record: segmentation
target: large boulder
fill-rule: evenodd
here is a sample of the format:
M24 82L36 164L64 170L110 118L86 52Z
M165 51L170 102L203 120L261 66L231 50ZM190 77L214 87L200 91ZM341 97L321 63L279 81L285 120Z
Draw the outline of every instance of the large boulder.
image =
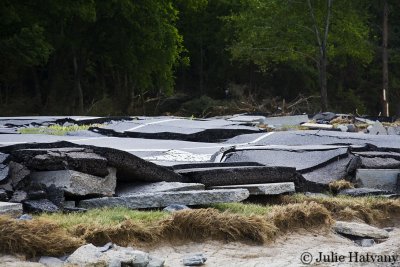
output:
M70 170L47 171L39 172L31 172L31 183L43 184L49 187L53 185L57 188L63 189L67 195L78 196L111 196L115 193L116 181L116 170L113 168L108 168L108 172L109 174L105 177L99 177L84 173Z
M116 207L124 207L132 209L149 208L155 208L166 207L172 204L195 205L202 205L216 203L235 202L239 202L249 197L249 192L245 189L227 189L225 190L205 190L191 191L169 192L162 192L132 195L125 197L108 197L88 199L80 201L79 207L85 208Z

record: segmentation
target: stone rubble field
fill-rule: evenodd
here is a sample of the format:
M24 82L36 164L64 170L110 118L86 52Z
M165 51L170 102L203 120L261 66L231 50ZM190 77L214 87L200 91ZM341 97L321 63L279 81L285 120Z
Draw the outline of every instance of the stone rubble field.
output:
M357 197L370 195L396 199L400 193L400 123L383 118L357 117L344 114L322 113L311 117L304 115L273 117L245 114L205 119L193 119L173 117L0 117L0 213L17 217L25 213L82 212L92 208L123 207L134 209L163 208L176 204L194 206L233 202L298 193L317 194L328 192L333 182L344 180L351 182L356 187L338 189L337 194ZM71 131L59 136L41 133L40 130L53 125L67 126L94 125L87 130ZM336 225L333 229L345 235L359 236L363 239L381 239L386 237L369 236L374 230L367 229L367 235L359 235L364 228L352 231L342 225ZM162 266L161 260L151 260L147 254L142 256L148 260L146 264L131 266ZM112 255L99 257L111 267ZM116 246L110 250L125 255L130 253ZM33 129L38 132L21 134L25 129ZM95 253L95 246L85 248Z

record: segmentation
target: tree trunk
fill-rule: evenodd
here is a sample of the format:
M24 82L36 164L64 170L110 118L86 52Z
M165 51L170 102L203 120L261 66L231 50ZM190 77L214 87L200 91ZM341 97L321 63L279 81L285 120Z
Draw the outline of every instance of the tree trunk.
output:
M77 104L78 114L82 115L83 113L84 106L83 101L83 93L81 85L81 82L82 64L78 64L78 60L76 54L74 54L73 57L74 77L74 89L77 99Z
M200 40L200 68L199 72L200 80L199 88L200 90L200 94L203 94L204 86L204 53L202 38Z
M382 61L383 65L382 72L383 76L382 91L383 106L382 107L384 116L389 116L389 101L388 96L389 91L388 64L388 20L389 12L387 0L384 0L383 3L384 3L383 12L383 24L382 45Z
M319 66L319 79L320 85L321 103L321 107L322 111L327 111L328 107L328 103L327 86L327 63L326 52L324 51L321 56Z

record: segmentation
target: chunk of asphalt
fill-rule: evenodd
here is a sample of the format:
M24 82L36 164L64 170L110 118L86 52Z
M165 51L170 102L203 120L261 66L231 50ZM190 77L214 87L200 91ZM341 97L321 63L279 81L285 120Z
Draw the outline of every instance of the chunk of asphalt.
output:
M213 186L231 185L248 184L278 183L281 182L294 182L296 179L296 169L288 167L260 167L255 166L251 167L225 167L207 168L185 169L179 170L176 172L186 177L192 182L204 184L206 187Z
M177 203L184 205L200 205L216 203L239 202L249 197L249 192L245 189L232 189L228 190L205 190L191 191L169 192L164 192L140 194L123 197L109 197L88 199L80 201L79 207L90 209L104 207L124 207L132 209L151 208L156 208L165 207Z
M24 150L28 149L35 150L41 149L41 150L66 148L87 149L101 157L106 159L107 166L113 167L117 169L117 175L118 181L122 181L131 182L135 181L152 182L166 181L171 182L187 182L185 178L165 167L144 160L125 151L104 147L99 147L87 145L80 145L64 141L49 143L40 143L16 144L4 147L0 147L0 152L5 153L9 152L10 153L19 150ZM65 169L65 161L64 164L62 169Z
M46 199L42 199L40 200L30 200L24 201L23 205L24 211L31 213L44 213L42 212L51 213L57 212L60 210L59 209L55 204L50 201Z
M47 171L36 172L32 172L30 178L31 182L39 184L44 184L46 187L50 187L52 185L63 190L66 194L74 196L111 196L115 193L116 183L116 171L113 167L108 169L109 174L105 177L99 177L92 175L75 171L69 170Z
M318 168L338 159L338 158L347 157L348 153L348 147L310 146L305 146L300 149L295 146L279 147L264 147L256 146L251 148L239 148L228 151L223 157L225 163L244 162L256 162L266 166L273 166L292 167L299 171L305 171Z
M168 182L156 182L154 183L118 183L116 191L116 195L123 197L124 196L134 195L142 193L165 192L178 191L205 190L205 185L198 183L190 183Z
M107 165L107 159L93 152L94 150L77 147L65 147L61 148L56 148L50 149L46 148L40 149L22 149L11 152L14 160L24 165L30 169L39 170L56 170L71 169L90 174L103 177L108 174Z
M23 211L22 206L23 205L19 203L1 202L0 203L0 215L6 215L14 217L18 217L22 215Z
M389 236L388 232L382 229L377 228L363 223L349 222L340 221L336 221L334 225L333 224L333 229L338 233L352 236L360 238L387 239Z
M292 182L288 182L286 183L279 183L257 184L249 184L237 185L215 186L208 188L211 189L240 189L238 188L246 189L249 191L250 195L279 195L283 194L294 193L295 191L295 184Z
M390 195L390 192L388 191L378 189L366 188L354 188L350 189L346 189L342 190L337 194L339 195L343 195L356 197L371 196L379 196Z
M398 178L400 174L400 169L358 169L356 175L356 181L359 187L371 188L378 189L395 193L400 193L398 190L398 185L399 183Z

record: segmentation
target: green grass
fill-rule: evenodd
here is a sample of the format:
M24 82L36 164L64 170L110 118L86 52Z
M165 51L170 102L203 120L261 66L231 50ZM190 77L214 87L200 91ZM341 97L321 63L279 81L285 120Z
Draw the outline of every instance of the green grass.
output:
M99 124L93 124L89 125L75 125L69 126L53 125L46 127L37 127L21 128L17 131L22 134L38 134L57 135L62 136L69 132L73 132L78 131L87 130L91 127L97 127L102 126Z
M132 210L125 208L105 208L103 209L96 209L90 210L85 213L71 213L65 214L61 213L47 214L43 214L36 216L39 218L48 219L67 229L71 229L79 224L88 225L108 226L112 226L127 220L130 220L148 225L156 222L166 218L171 214L166 212L160 211L144 211Z

